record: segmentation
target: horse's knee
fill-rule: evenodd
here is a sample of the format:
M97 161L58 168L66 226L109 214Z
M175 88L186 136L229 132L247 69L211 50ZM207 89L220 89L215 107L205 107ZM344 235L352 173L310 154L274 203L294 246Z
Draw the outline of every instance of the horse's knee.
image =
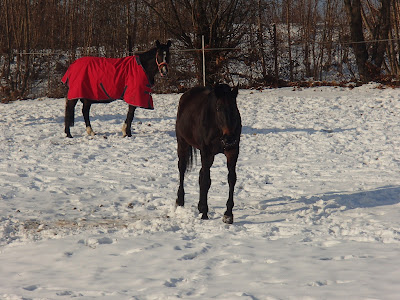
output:
M237 176L235 168L233 168L229 170L228 175L228 181L234 184L235 184L237 180Z

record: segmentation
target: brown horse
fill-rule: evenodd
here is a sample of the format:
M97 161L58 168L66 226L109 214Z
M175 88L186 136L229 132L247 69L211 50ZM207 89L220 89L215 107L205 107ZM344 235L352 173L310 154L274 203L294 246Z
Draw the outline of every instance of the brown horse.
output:
M202 167L199 174L200 196L198 207L199 211L202 215L202 219L208 219L208 208L207 199L208 191L211 185L210 170L216 154L223 153L227 159L229 191L229 196L226 204L227 208L222 221L229 224L233 224L233 215L232 211L234 204L233 198L234 188L237 179L236 172L236 165L239 153L239 147L241 131L241 119L236 100L238 93L238 87L231 89L227 84L218 84L211 90L204 87L196 87L191 89L182 95L179 104L176 123L176 129L178 161L178 165L180 176L180 183L177 195L176 205L180 206L184 206L184 176L186 171L190 168L193 161L193 155L195 148L200 150Z

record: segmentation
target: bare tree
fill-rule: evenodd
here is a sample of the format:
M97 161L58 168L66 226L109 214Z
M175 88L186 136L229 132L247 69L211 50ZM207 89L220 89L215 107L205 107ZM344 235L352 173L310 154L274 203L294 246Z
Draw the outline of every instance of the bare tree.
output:
M161 90L181 91L194 82L202 83L202 56L200 51L202 36L205 36L207 83L241 79L241 83L248 85L270 85L278 78L294 81L309 78L324 80L328 72L337 71L339 77L349 73L363 81L378 80L380 74L400 76L400 5L398 0L142 0L0 0L0 95L2 99L24 98L38 86L57 89L61 91L60 78L70 62L83 55L90 55L120 57L147 49L157 40L174 39L174 49L186 50L181 52L173 52L174 66L171 70L172 79L167 79ZM276 39L273 33L273 23L276 27Z
M229 56L240 43L245 32L244 28L247 26L250 17L251 7L251 1L241 0L192 0L160 1L155 4L151 1L145 0L146 5L162 20L168 32L178 40L184 48L191 49L201 49L202 36L204 35L206 46L209 50L206 54L207 83L211 84L220 80L221 76L220 71L223 70ZM194 52L193 57L197 72L197 74L201 74L202 64L202 57L200 52ZM170 15L163 14L164 10L170 11ZM199 84L202 78L198 77Z
M368 24L371 32L373 41L372 45L371 54L368 53L368 49L364 34L364 25L362 15L362 5L361 0L344 0L345 5L349 18L350 28L352 41L352 45L356 58L357 65L361 80L367 82L376 79L380 74L383 61L386 50L390 26L390 16L391 0L380 0L381 6L378 16L373 25L372 22Z

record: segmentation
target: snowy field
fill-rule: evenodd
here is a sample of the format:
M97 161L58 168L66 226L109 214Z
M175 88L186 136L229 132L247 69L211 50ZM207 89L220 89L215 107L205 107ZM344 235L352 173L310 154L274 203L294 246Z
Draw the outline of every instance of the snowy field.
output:
M77 104L75 125L72 129L73 140L65 138L63 131L64 99L39 99L0 105L0 299L253 299L399 299L400 283L400 89L379 89L373 84L353 89L328 87L297 90L290 88L258 91L240 90L238 100L243 126L235 192L234 225L227 225L222 222L228 191L225 156L217 156L211 172L212 184L209 195L210 220L200 220L197 210L199 161L186 178L186 207L175 209L178 175L174 125L179 95L154 95L155 111L136 110L133 138L122 138L121 128L127 109L124 101L92 106L91 118L96 137L87 137L81 111L81 104Z

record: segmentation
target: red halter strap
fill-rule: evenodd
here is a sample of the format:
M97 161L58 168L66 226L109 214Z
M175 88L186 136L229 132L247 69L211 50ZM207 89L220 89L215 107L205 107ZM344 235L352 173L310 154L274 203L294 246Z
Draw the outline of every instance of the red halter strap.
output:
M161 71L161 69L163 66L167 66L168 68L168 64L165 62L163 62L159 63L158 60L158 53L156 53L156 63L158 67L159 72L162 77L164 76Z

